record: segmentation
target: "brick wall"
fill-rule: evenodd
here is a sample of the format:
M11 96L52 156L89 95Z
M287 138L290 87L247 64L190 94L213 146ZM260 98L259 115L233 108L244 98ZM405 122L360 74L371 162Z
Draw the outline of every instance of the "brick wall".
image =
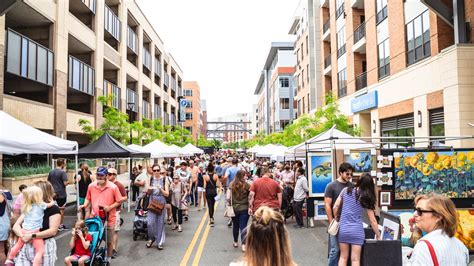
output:
M366 28L366 48L367 72L367 80L368 86L378 83L378 63L377 40L376 17L376 10L375 1L365 1L365 6Z
M406 43L404 11L404 1L388 1L388 11L389 33L390 55L390 74L392 75L401 71L406 68Z

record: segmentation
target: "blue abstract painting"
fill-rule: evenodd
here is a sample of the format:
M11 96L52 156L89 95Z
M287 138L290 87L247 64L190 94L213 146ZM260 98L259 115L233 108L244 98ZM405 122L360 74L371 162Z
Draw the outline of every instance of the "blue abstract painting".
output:
M320 197L324 196L324 193L327 185L333 180L332 161L332 157L329 155L314 155L310 157L310 165L309 163L311 177L310 184L310 196L316 197Z

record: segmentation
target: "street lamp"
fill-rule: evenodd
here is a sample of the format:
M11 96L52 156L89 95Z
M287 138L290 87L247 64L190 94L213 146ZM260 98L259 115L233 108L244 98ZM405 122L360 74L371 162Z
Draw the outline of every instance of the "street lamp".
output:
M132 126L131 128L132 123L132 119L133 111L135 104L134 102L128 102L127 105L128 109L130 112L129 118L130 130L130 137L129 144L132 144Z

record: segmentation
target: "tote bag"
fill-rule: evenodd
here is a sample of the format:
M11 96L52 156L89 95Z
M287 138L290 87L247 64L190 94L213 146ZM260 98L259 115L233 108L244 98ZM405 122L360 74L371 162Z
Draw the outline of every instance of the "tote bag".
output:
M228 189L227 193L230 194L230 205L227 205L224 213L224 217L226 217L230 218L235 217L235 213L233 208L232 199L232 193L230 189Z

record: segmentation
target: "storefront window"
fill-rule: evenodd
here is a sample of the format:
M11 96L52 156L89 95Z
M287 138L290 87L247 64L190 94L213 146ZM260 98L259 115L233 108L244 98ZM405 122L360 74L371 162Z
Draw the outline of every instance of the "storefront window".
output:
M444 114L444 109L440 107L440 109L431 110L429 111L430 119L430 136L445 136ZM445 143L444 137L439 139L437 139L437 142L441 143ZM432 142L432 145L436 145L436 142Z
M414 137L414 118L412 114L408 116L404 116L386 119L381 121L381 129L382 137ZM384 148L412 147L415 139L400 138L396 138L390 139L383 139L384 144Z

